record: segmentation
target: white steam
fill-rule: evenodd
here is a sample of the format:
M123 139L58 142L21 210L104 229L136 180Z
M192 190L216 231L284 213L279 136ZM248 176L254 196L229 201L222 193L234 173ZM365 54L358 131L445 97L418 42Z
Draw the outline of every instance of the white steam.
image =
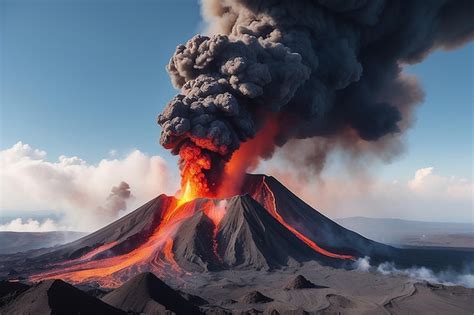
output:
M416 279L445 285L458 285L470 288L474 288L474 274L470 273L471 272L462 273L446 270L447 271L435 272L428 268L422 266L417 268L416 266L404 269L397 268L394 263L388 262L384 262L375 267L370 264L370 257L366 256L363 258L358 258L353 264L353 268L358 271L367 272L371 271L380 273L384 275L398 275L405 276Z

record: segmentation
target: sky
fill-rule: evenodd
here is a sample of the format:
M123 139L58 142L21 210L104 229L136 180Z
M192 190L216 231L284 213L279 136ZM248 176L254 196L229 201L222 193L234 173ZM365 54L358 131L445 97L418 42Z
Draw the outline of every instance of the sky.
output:
M27 217L33 212L51 210L70 217L66 224L73 222L86 207L92 212L104 202L112 186L119 184L121 177L128 180L135 198L132 207L159 192L172 193L177 184L176 158L158 144L160 129L156 122L156 117L176 92L172 86L165 67L176 46L206 28L200 16L199 2L190 0L56 0L0 0L0 66L1 70L0 85L0 146L2 161L0 210L3 217ZM364 215L379 217L395 217L431 221L472 221L473 139L473 93L474 47L472 43L454 51L436 51L420 64L405 67L406 72L417 76L426 94L424 101L417 110L417 123L406 133L406 151L390 164L375 164L369 172L370 184L342 176L341 165L333 162L325 173L326 183L323 187L319 181L309 182L302 191L290 179L283 182L294 190L300 190L302 198L332 217ZM393 194L405 201L395 207L386 207L387 199L370 200L381 194ZM276 158L261 168L276 176L282 173L281 162ZM335 195L326 190L341 181L348 183L346 196ZM423 195L414 188L422 179L430 181L429 195ZM76 194L83 196L87 201L78 202ZM462 192L451 198L452 190Z

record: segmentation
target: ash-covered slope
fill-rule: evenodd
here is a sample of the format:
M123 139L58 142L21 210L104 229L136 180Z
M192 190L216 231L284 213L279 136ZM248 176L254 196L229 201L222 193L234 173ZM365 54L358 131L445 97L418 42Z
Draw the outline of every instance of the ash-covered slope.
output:
M247 194L240 196L236 196L228 200L223 218L216 227L213 221L203 212L197 212L180 226L175 236L173 250L174 258L181 267L188 270L213 270L237 268L271 269L276 267L289 265L293 263L316 259L329 262L331 260L316 253L281 224L265 209Z
M422 266L428 267L438 271L448 268L461 271L472 265L471 262L474 258L474 250L429 249L425 248L398 248L370 240L357 233L345 228L318 212L299 198L272 176L247 174L242 187L242 193L248 193L265 208L270 211L276 210L281 217L289 224L298 228L298 230L322 247L331 251L346 253L358 257L370 256L372 263L392 262L401 267Z
M275 211L290 225L298 228L300 232L304 234L320 246L328 250L345 253L355 256L377 256L390 254L393 248L370 240L360 235L341 226L320 213L300 199L272 176L248 174L244 181L242 193L248 193L265 208L270 211Z
M270 269L274 267L290 265L295 262L299 262L314 259L326 260L326 257L316 253L287 229L271 215L258 203L248 195L234 197L229 201L226 215L221 222L217 235L218 251L221 258L228 267L243 266L251 266L258 269Z
M160 195L135 210L129 214L110 224L96 231L77 240L63 245L48 249L35 250L24 253L21 252L13 255L0 255L0 264L10 265L11 269L20 271L29 266L29 262L33 261L34 265L42 263L46 264L50 263L87 257L87 259L98 259L108 256L112 256L129 251L140 243L147 239L162 219L163 211L176 201L173 197L169 197L165 195ZM0 267L0 274L5 274L5 270Z
M39 283L30 288L0 309L0 314L105 314L103 315L127 314L126 313L103 302L60 280L47 280Z

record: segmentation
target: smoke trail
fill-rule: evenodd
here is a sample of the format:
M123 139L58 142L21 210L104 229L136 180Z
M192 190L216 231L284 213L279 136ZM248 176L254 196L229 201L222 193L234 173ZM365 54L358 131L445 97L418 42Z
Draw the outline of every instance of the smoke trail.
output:
M129 184L123 181L117 186L113 186L104 206L98 208L100 215L106 218L112 219L116 218L119 214L119 212L127 209L127 201L132 197Z
M474 2L466 0L410 1L338 1L316 0L285 1L277 0L255 1L245 0L233 1L203 0L203 13L210 23L209 29L215 34L209 37L197 35L183 45L178 46L167 67L174 85L181 91L172 99L158 119L162 129L160 143L174 154L179 154L182 175L185 180L191 180L196 190L203 194L215 192L221 181L225 165L242 143L254 137L271 119L278 128L277 133L269 133L265 141L279 147L292 139L314 138L318 144L313 151L292 153L306 155L305 161L317 169L323 167L327 152L335 146L341 147L354 154L370 149L374 153L386 156L399 151L393 148L401 145L398 134L410 125L413 107L420 101L423 95L416 81L401 74L402 64L420 62L431 50L454 48L472 39L474 32Z

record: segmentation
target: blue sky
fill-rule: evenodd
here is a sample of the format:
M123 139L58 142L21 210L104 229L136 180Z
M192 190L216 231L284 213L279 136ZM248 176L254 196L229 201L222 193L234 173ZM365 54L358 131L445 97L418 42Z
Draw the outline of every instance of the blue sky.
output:
M169 158L169 154L157 144L160 129L155 123L156 116L175 92L164 68L176 46L184 42L202 28L198 2L189 0L131 1L47 1L3 0L2 17L1 149L9 147L20 140L47 151L50 158L55 158L61 154L77 156L96 163L113 148L124 154L134 148ZM472 178L473 113L472 106L474 44L455 51L434 53L422 63L408 68L407 72L417 75L426 93L425 103L417 110L417 124L408 134L408 151L393 164L384 168L387 174L411 175L418 167L429 165L446 174Z
M52 158L61 154L76 155L89 161L99 161L111 148L126 152L135 147L150 153L166 154L156 143L160 130L155 122L156 116L175 92L164 67L178 44L184 42L196 33L201 22L199 7L195 1L112 1L42 1L19 1L2 1L2 110L1 148L9 147L20 140L46 150Z
M117 150L119 156L125 156L135 148L152 155L160 155L174 164L175 159L158 144L160 129L154 120L175 92L164 68L177 45L183 43L203 28L198 1L188 0L55 0L2 0L0 4L1 58L1 110L0 149L10 148L19 141L46 151L50 160L56 160L59 155L78 156L90 163L96 163L107 157L110 150ZM417 76L426 94L425 101L417 110L417 123L407 134L407 151L391 164L379 168L378 176L388 179L410 180L417 169L433 166L439 174L466 178L472 181L473 129L473 69L474 43L454 51L437 51L430 55L423 63L408 67L406 71Z

